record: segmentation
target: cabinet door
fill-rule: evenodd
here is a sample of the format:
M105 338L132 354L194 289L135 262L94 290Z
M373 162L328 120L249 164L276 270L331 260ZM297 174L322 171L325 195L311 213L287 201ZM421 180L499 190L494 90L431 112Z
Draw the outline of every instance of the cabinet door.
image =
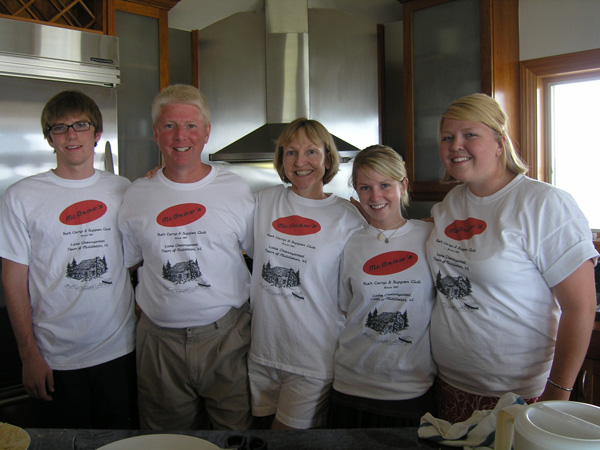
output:
M588 358L586 358L583 363L572 394L570 400L588 403L600 406L600 361Z
M133 181L160 164L160 153L153 139L151 112L152 101L160 89L168 85L168 53L167 10L120 0L115 0L114 5L114 21L111 25L111 32L119 38L119 44L121 67L121 83L117 89L119 152L120 173Z
M404 27L405 99L405 145L404 152L409 180L412 186L412 196L413 200L440 201L453 184L439 184L444 172L439 156L437 133L440 116L451 102L465 95L482 92L497 98L504 107L512 122L518 122L518 9L516 0L404 0L403 5ZM513 128L510 135L518 139Z
M415 194L423 191L436 192L444 192L446 187L438 183L443 176L444 170L439 155L437 136L438 121L445 108L455 99L474 92L479 92L481 88L481 64L479 0L463 0L443 1L411 2L405 5L404 16L405 26L409 36L405 36L405 42L413 41L409 51L405 53L405 67L409 69L409 75L405 79L408 85L406 125L405 134L405 153L409 178Z

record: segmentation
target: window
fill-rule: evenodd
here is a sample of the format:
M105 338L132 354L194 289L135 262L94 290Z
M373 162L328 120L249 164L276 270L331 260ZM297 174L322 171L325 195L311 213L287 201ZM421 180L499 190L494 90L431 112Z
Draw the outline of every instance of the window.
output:
M530 166L529 176L551 183L573 195L589 221L592 229L600 230L600 204L597 200L597 180L600 174L600 143L595 136L600 119L600 49L521 62L521 99L522 155Z
M597 137L597 129L600 125L600 77L589 80L569 77L566 81L553 81L547 84L546 95L548 99L547 118L549 124L547 128L549 182L573 195L593 229L600 229L600 203L595 189L600 169L600 141Z

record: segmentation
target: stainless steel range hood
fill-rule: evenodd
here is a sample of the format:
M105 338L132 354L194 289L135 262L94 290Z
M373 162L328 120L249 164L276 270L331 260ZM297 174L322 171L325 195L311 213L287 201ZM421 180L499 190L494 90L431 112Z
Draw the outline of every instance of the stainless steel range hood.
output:
M218 152L209 155L209 161L240 162L255 162L272 161L274 157L275 144L279 136L288 123L270 123L264 125L252 132L224 148ZM357 154L359 149L336 136L332 135L335 144L342 162L347 162Z
M311 73L309 47L309 16L307 0L265 0L265 84L266 96L265 103L267 123L218 151L209 155L209 161L244 162L269 161L273 159L275 143L283 128L290 122L299 117L314 118L321 121L331 131L327 123L320 118L311 116L311 92L310 83ZM357 154L360 149L340 138L334 135L334 140L343 160L348 160Z
M0 75L7 76L69 82L114 87L120 83L118 41L117 37L32 23L11 19L0 18Z

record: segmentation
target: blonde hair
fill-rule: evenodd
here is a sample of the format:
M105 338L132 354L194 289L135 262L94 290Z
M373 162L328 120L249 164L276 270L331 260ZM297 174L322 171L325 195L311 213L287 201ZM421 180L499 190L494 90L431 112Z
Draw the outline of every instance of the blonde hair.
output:
M515 175L527 173L528 169L527 165L521 158L516 151L507 130L508 118L506 114L498 102L490 96L480 93L476 93L461 98L453 102L442 115L439 122L438 131L438 146L441 142L441 133L443 125L445 119L479 122L485 125L492 130L497 141L502 145L503 149L501 159L504 168ZM446 170L442 182L447 182L456 181Z
M408 183L406 167L403 159L395 150L388 146L382 145L372 145L362 150L355 158L353 164L351 178L352 187L356 190L357 184L357 178L358 170L366 166L379 174L397 181L401 183L405 180L407 180L406 188L401 198L401 205L404 207L409 207Z
M210 125L210 109L205 97L199 89L190 85L176 84L163 89L154 99L152 104L151 113L153 125L156 125L161 113L163 107L169 104L185 104L194 106L199 109L204 126L207 127Z
M339 169L340 157L332 136L322 124L318 121L305 118L298 118L287 125L283 130L277 140L273 164L282 181L289 183L291 182L287 177L283 165L283 148L291 143L297 136L300 129L304 130L307 136L314 144L323 146L325 150L325 160L330 162L330 168L326 168L323 180L324 185L330 182L337 173Z

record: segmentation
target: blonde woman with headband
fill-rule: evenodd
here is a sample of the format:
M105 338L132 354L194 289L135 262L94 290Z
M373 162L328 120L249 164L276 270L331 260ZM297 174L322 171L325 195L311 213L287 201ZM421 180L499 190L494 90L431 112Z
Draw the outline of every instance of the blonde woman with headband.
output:
M433 225L427 222L404 219L401 209L408 205L408 182L403 160L391 147L375 145L361 151L355 159L352 174L352 184L358 195L361 207L371 224L351 236L344 249L340 274L339 306L347 316L345 326L341 333L334 361L334 376L330 424L334 428L418 426L420 417L427 412L434 412L432 386L436 372L430 349L429 324L435 297L435 291L425 253L425 244Z
M528 178L525 174L527 169L514 149L507 131L507 117L498 103L486 94L473 94L453 102L440 118L438 134L441 158L446 170L446 180L456 180L462 183L450 191L442 203L435 205L432 210L435 228L427 244L427 254L437 290L437 301L433 312L431 326L432 352L440 373L436 391L440 417L451 422L465 421L475 410L493 409L499 397L508 392L518 393L527 402L568 399L587 349L594 321L596 303L593 270L598 254L594 248L588 222L569 194L548 184Z

